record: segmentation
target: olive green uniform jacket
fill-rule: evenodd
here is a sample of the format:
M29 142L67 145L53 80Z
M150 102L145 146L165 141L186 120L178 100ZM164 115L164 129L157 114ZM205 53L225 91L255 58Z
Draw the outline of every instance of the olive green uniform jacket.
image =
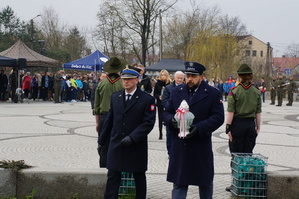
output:
M113 74L113 73L107 75L107 78L103 79L98 85L95 92L94 112L96 115L100 115L107 114L110 108L111 95L115 92L122 90L123 88L122 82L119 75L117 74Z
M261 112L261 98L260 91L255 87L250 84L248 86L244 86L241 82L238 86L232 88L229 93L228 107L227 110L229 112L234 112L234 117L239 118L256 118L256 114Z

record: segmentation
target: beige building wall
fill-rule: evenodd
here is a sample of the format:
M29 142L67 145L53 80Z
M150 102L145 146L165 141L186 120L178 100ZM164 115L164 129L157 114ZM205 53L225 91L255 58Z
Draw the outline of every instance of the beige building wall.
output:
M242 63L246 63L251 66L255 74L256 74L261 77L262 76L271 76L272 74L272 59L273 61L272 53L273 49L265 43L251 35L247 35L249 36L240 37L239 43L241 51L240 54L240 60Z

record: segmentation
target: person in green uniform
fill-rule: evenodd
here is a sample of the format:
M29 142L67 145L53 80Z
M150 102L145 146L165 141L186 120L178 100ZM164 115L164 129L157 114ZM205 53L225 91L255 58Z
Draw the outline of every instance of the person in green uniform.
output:
M62 101L63 100L59 100L61 95L62 89L62 83L64 71L59 69L55 75L54 78L54 103L61 103Z
M293 79L292 75L290 78L289 76L289 84L287 86L288 100L288 104L287 102L286 106L292 106L293 100L293 95L296 89L296 84L293 80Z
M278 104L275 106L282 106L283 99L284 93L284 89L286 85L284 79L283 81L283 76L281 74L278 76L277 85L277 92Z
M106 73L108 73L106 78L101 81L98 85L95 92L94 111L96 122L96 130L98 133L98 142L99 144L99 139L101 132L102 127L106 118L108 112L110 108L110 100L112 94L123 89L122 80L121 82L120 72L124 69L127 64L127 62L116 57L112 57L104 64L103 68ZM99 164L101 168L105 168L107 160L108 140L98 148L98 153L100 157Z
M239 68L237 72L238 75L241 80L239 84L231 89L228 95L227 115L226 124L226 132L229 138L229 148L231 153L252 153L254 147L256 143L256 138L260 131L261 115L261 98L260 91L256 87L252 85L253 74L251 68L246 64L242 64ZM226 191L230 191L232 186L226 187Z
M272 81L270 83L270 91L271 101L270 105L275 105L276 91L277 87L276 82L276 77L274 77L276 76L272 77Z

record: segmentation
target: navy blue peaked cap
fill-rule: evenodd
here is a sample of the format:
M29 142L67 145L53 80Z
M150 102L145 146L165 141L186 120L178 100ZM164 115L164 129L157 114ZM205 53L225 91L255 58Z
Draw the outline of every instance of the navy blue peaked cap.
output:
M184 63L185 67L185 73L188 74L202 75L203 73L206 69L203 65L197 62L187 61Z
M131 66L127 66L121 73L121 78L139 78L139 74L141 70L141 69Z

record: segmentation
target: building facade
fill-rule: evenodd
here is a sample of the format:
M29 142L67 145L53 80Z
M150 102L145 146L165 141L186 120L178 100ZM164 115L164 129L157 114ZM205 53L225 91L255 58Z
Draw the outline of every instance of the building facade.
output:
M273 58L273 48L271 47L269 41L268 43L264 43L264 42L251 35L247 35L243 36L237 36L240 48L239 59L240 59L240 63L245 63L251 66L252 69L255 74L260 77L268 77L272 76L273 72L272 66Z

